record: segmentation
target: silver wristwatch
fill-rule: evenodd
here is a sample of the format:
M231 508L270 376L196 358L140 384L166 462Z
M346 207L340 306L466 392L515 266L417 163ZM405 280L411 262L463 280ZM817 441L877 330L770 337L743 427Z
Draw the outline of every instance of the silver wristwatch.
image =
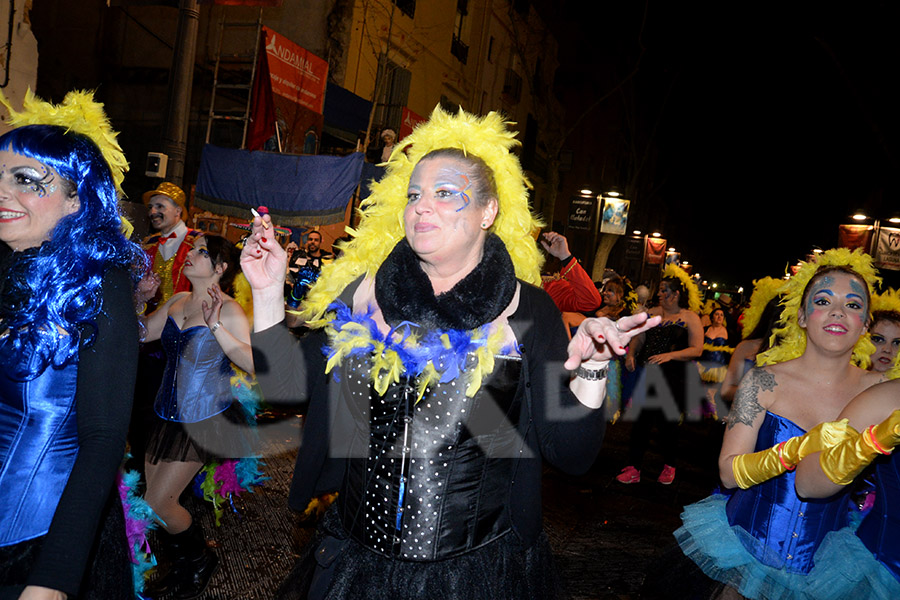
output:
M576 371L576 376L586 380L595 381L601 380L607 378L608 367L604 367L600 369L588 369L580 366Z

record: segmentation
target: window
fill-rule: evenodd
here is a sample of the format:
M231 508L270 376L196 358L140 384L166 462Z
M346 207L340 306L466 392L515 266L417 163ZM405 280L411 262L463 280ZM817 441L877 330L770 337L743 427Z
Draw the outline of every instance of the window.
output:
M456 115L461 107L460 104L452 101L445 95L441 95L440 100L440 105L443 111Z
M541 58L537 58L535 66L534 75L534 90L543 90L544 88L543 66Z
M375 121L383 127L390 127L399 132L402 119L402 112L408 101L411 78L411 72L388 60L383 69L379 68L377 82L385 78L375 115Z
M468 0L457 0L457 9L453 35L451 45L451 53L463 64L467 64L468 45L463 42L463 35L465 19L467 15L467 8Z
M506 97L507 101L513 102L517 102L521 99L522 81L520 76L511 68L507 68L502 91L502 95Z
M410 18L414 18L415 11L416 5L416 0L392 0L393 2L402 13L410 17Z

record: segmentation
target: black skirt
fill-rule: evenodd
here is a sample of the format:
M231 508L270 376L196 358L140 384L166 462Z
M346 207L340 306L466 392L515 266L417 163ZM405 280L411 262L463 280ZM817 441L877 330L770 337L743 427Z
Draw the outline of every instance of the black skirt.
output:
M146 459L151 465L161 462L197 462L205 464L216 460L236 459L259 455L259 442L255 426L247 422L244 410L238 401L234 401L224 412L199 422L185 423L164 420L156 416L146 450Z
M543 531L533 546L525 548L513 531L485 545L459 556L437 561L407 561L388 557L367 548L349 538L341 523L336 503L326 513L315 536L275 596L279 600L361 599L372 600L402 600L446 598L457 600L516 600L563 599L567 597L561 580L553 563L552 551Z

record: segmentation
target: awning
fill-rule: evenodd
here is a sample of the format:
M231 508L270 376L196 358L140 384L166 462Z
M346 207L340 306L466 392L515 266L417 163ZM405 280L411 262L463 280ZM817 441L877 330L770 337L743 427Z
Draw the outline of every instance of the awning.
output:
M363 162L363 153L354 153L345 157L296 155L222 148L207 144L203 150L195 194L195 202L198 207L217 213L247 219L250 207L266 206L277 223L285 226L334 224L344 220L346 207L360 182Z

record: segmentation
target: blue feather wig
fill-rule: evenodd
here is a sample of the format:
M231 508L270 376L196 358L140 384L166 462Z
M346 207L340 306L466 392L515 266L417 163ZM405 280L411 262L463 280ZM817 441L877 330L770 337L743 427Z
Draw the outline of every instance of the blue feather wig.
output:
M13 254L7 266L0 305L0 315L6 334L0 341L0 364L20 379L33 379L51 365L61 367L74 359L80 346L92 342L98 316L102 310L101 280L109 268L121 268L129 272L136 283L146 269L148 260L139 246L123 237L116 190L110 169L96 145L86 136L52 125L30 125L17 128L0 137L0 149L30 157L55 170L79 197L80 210L61 219L51 233L51 239L36 248Z

